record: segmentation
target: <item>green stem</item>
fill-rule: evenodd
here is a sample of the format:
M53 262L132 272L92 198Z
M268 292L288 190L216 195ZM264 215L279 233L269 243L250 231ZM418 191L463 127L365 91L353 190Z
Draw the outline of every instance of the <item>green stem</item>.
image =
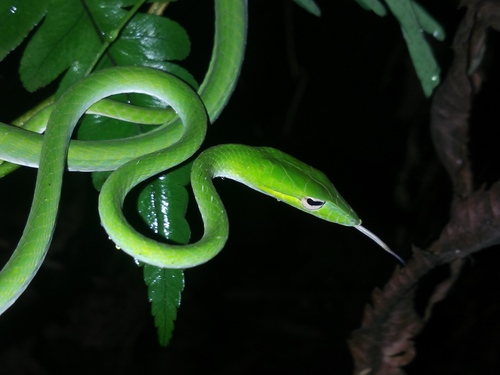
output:
M131 9L127 14L122 20L118 27L113 30L109 34L105 35L105 39L103 44L95 59L90 65L85 74L86 77L93 71L102 57L106 52L111 45L117 40L120 33L126 26L131 19L139 9L145 2L147 0L139 0Z

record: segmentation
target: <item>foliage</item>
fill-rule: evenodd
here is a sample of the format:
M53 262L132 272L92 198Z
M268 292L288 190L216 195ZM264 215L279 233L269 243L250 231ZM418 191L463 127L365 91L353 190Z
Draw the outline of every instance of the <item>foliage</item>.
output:
M92 71L114 66L140 65L157 68L179 76L196 88L197 84L191 74L171 61L181 61L189 55L190 45L186 31L176 22L164 17L146 13L136 13L125 8L141 4L145 1L125 0L114 0L103 2L99 0L79 1L55 1L24 3L17 7L10 6L8 1L3 1L0 6L8 16L2 26L3 34L27 37L31 29L44 17L44 21L31 37L24 51L20 67L20 76L26 89L34 91L50 83L65 73L57 91L61 93L75 81ZM138 203L138 209L147 224L166 239L186 244L189 239L189 228L184 218L187 196L185 188L188 182L189 166L184 166L179 172L160 177L144 189ZM152 303L152 309L159 332L160 343L165 346L170 338L183 285L183 272L179 270L156 270L152 267L146 267L144 276L149 289L149 297ZM80 139L97 140L130 137L149 130L145 127L99 116L87 115L79 128L78 135ZM129 102L139 106L160 107L164 105L151 97L135 95L113 99ZM0 49L5 54L19 45L23 39L19 38L2 39ZM95 172L93 178L96 188L100 188L109 173ZM162 205L171 205L173 214L154 209ZM157 221L166 227L177 228L172 232L158 231ZM134 17L127 23L129 14Z
M444 31L440 24L420 6L417 2L410 0L385 0L387 5L400 24L412 60L423 89L426 96L429 97L440 82L440 68L435 60L431 49L425 39L424 32L429 34L439 41L443 41L445 37ZM374 12L380 16L385 16L387 12L383 4L378 0L356 0L363 7Z
M176 63L191 54L188 33L176 21L145 12L143 7L138 14L129 10L136 2L132 0L108 0L104 7L99 0L79 1L75 0L27 1L15 8L8 1L0 0L0 11L4 15L0 27L4 37L0 42L0 56L4 57L26 39L26 45L20 67L20 76L27 90L34 91L59 79L58 93L63 91L76 80L94 70L119 65L140 65L153 67L176 74L196 88L198 84L191 74ZM496 233L488 224L497 220L488 202L497 202L498 183L485 190L472 188L472 174L468 167L465 174L455 169L452 160L468 160L468 155L460 154L466 147L466 137L448 143L448 138L438 136L449 132L439 119L439 113L454 112L456 108L449 108L441 102L434 105L434 125L437 148L456 189L455 202L451 210L451 219L439 239L429 249L431 254L415 249L415 259L403 273L396 273L386 289L374 293L374 309L367 309L364 328L355 333L350 345L360 372L372 365L364 356L367 352L372 353L372 362L392 361L391 369L398 369L402 362L407 363L413 359L412 344L408 339L424 326L412 309L414 286L426 272L440 264L455 260L496 242ZM439 68L423 32L441 41L445 38L443 29L417 2L409 0L356 0L360 5L380 16L386 16L389 10L401 26L402 34L425 96L430 96L439 83ZM187 185L189 164L145 184L139 195L136 209L144 222L157 235L177 243L187 243L191 234L185 217L188 201ZM158 269L154 267L144 266L144 276L161 345L168 345L184 287L184 271ZM462 118L467 116L468 104L477 87L470 87L482 80L475 70L476 65L469 69L461 69L470 62L481 65L483 48L481 37L474 40L459 40L461 44L472 43L471 50L479 52L471 59L458 47L460 71L467 72L471 78L450 79L435 100L455 99L450 86L460 87L466 98L455 107L463 108ZM96 116L86 116L79 129L78 137L82 139L106 139L129 136L148 131L146 126L128 125ZM447 284L433 295L434 299L428 303L425 319L429 319L434 302L443 297L461 269L455 265ZM119 99L139 105L160 105L143 96L127 96ZM321 14L314 1L296 0L298 4L316 16ZM382 349L395 344L404 349L403 353L388 357ZM107 174L94 174L93 179L98 189ZM463 217L473 218L467 231L459 225L467 220ZM464 25L463 29L476 36L473 25ZM406 321L395 322L397 317L409 312ZM471 233L476 233L479 240L469 243ZM122 22L131 13L135 16L128 22ZM481 216L473 210L480 208ZM392 322L387 316L396 316Z

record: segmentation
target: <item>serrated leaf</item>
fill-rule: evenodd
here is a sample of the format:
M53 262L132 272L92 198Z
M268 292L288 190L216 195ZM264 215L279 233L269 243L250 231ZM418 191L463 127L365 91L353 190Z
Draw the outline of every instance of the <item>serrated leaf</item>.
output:
M160 345L167 346L172 336L174 325L177 315L177 310L180 305L181 299L181 293L184 288L184 275L183 270L173 269L163 269L145 264L144 267L144 277L145 281L148 286L148 293L149 299L152 305L152 313L154 317L155 325L158 329L158 337Z
M193 76L185 69L164 59L184 59L190 53L190 43L187 33L178 23L148 14L135 16L120 34L120 38L112 46L99 65L99 69L119 65L132 65L147 66L169 72L179 77L196 89L198 85ZM96 116L86 116L78 128L78 138L86 140L100 140L130 137L141 133L149 128L113 119ZM92 17L101 30L111 33L114 27L119 24L122 18L126 16L126 12L120 6L133 5L135 1L124 2L117 0L103 3L97 0L90 0L88 4L89 9L95 11ZM84 75L89 68L83 59L90 61L94 59L93 55L75 62L62 81L59 91L63 91L75 81ZM149 96L133 94L112 97L117 100L139 106L157 108L165 108L165 103L155 98ZM109 175L109 172L93 172L92 177L94 185L98 191Z
M149 184L140 192L138 202L138 212L149 227L156 233L169 240L179 244L185 244L189 242L190 234L190 229L185 217L187 206L187 193L185 186L190 182L190 164L175 169L157 178ZM161 269L153 266L144 265L144 279L148 287L148 293L152 308L152 313L155 318L155 324L158 330L159 341L161 345L166 346L172 335L179 305L181 293L184 287L184 276L182 270Z
M25 0L16 2L11 0L0 0L0 35L3 35L0 39L0 60L3 60L6 55L16 48L20 44L33 28L43 17L47 10L49 0Z
M60 87L61 91L85 74L102 46L102 35L117 33L115 29L127 12L121 6L135 4L132 0L127 1L111 0L105 2L98 0L87 0L85 9L81 8L80 0L53 0L58 8L62 3L71 5L56 14L54 9L48 13L47 18L27 50L25 64L22 71L24 79L29 78L29 88L34 89L49 82L67 68L71 66ZM137 65L154 67L173 72L196 88L197 84L192 76L185 70L167 60L181 60L189 54L190 47L187 33L177 23L151 15L136 15L121 33L119 38L100 61L98 68L119 65ZM185 217L188 195L184 186L189 183L190 166L183 166L152 181L140 195L138 206L139 213L150 227L160 235L179 244L189 242L190 231ZM170 339L183 286L183 271L163 270L148 266L145 269L145 280L148 286L152 309L162 345L166 345ZM96 116L87 116L79 130L79 139L109 139L126 137L138 134L145 129L135 125L125 125L121 122ZM143 95L128 94L120 99L138 105L145 104L152 107L165 106L162 102ZM92 173L95 186L99 189L109 173ZM85 51L79 56L72 48L73 43ZM34 62L30 61L29 56L40 52L40 59ZM95 38L85 45L82 39L90 38L91 34ZM37 81L31 74L41 78ZM56 57L55 50L62 55Z
M127 10L122 8L135 4L136 0L89 0L85 2L78 0L53 0L47 12L46 18L29 43L21 60L20 73L21 79L27 90L33 91L48 84L59 76L62 72L71 67L68 73L73 78L65 80L64 89L85 74L109 36L116 34L121 21L127 14ZM125 65L147 65L136 59L136 55L153 62L183 59L189 52L189 40L184 29L174 22L158 16L147 14L138 14L123 31L127 37L122 36L117 43L123 46L114 46L116 54L134 52ZM169 35L170 40L161 40L166 39L165 35ZM156 51L152 56L150 51ZM131 43L132 47L126 45Z
M437 38L441 37L441 32L444 37L444 34L441 28L440 32L436 27L437 22L431 17L420 7L414 8L415 3L410 0L386 0L387 5L400 24L411 58L425 95L428 97L432 94L433 89L440 83L440 69L426 40L422 31L436 33ZM420 24L420 20L424 22L425 28Z
M190 51L189 39L185 30L178 24L170 20L162 21L163 18L152 15L137 15L129 23L116 42L101 61L99 68L104 68L119 65L132 65L147 66L169 72L179 77L190 84L195 90L198 86L193 76L187 71L177 65L164 60L169 58L182 59L186 57ZM86 116L78 129L78 138L85 140L100 140L131 137L150 129L126 122L99 116ZM104 32L111 33L127 12L119 7L133 5L135 1L122 2L118 0L107 2L92 0L88 2L89 10L93 10L92 17L100 30ZM59 91L62 92L75 81L83 76L87 71L90 62L94 60L95 55L90 54L74 62L61 83ZM155 98L142 95L130 94L112 97L113 99L131 103L138 106L158 108L166 108L165 103ZM98 172L92 174L94 186L99 190L109 174L108 172ZM150 43L145 43L143 39L148 39ZM161 37L169 34L169 38ZM156 42L151 42L154 38Z
M133 18L120 33L120 38L113 43L99 63L98 69L122 65L127 66L133 65L138 66L145 66L169 72L179 77L196 89L198 85L193 76L186 70L171 62L185 59L190 54L190 41L185 29L176 22L163 17L149 14L136 14ZM107 7L101 7L92 17L102 33L113 33L122 20L128 13L122 9L115 9ZM94 54L89 54L73 62L71 66L60 85L59 93L64 90L87 73L90 63L94 61L98 50L97 48ZM91 5L97 0L92 0ZM95 9L95 5L90 9Z
M321 14L320 8L317 5L314 0L294 0L294 2L303 8L310 13L320 18Z
M77 0L53 0L43 23L28 45L21 60L20 75L23 84L27 90L34 91L48 84L56 78L75 61L90 54L95 54L101 44L101 40L95 31L92 22L87 16L81 2Z
M83 9L82 16L90 21L92 28L89 32L93 32L98 38L99 42L92 46L87 53L78 57L75 56L70 62L69 69L65 75L59 87L57 97L72 84L85 75L91 69L95 68L93 65L100 54L103 46L107 43L113 42L111 35L118 35L120 30L118 29L128 13L123 7L131 7L140 0L110 0L106 1L98 0L87 0ZM76 34L84 30L75 30ZM100 63L106 62L106 57Z
M164 61L183 60L189 55L190 49L190 41L186 31L176 22L166 18L148 14L137 14L134 18L121 33L120 38L111 48L111 53L115 59L125 65L139 57L142 61L146 56L148 61Z
M148 14L136 14L133 18L121 32L119 39L114 42L100 62L98 69L115 66L146 66L169 72L184 80L195 88L197 84L194 78L188 71L169 61L177 61L185 59L190 54L190 40L184 28L177 23L164 17ZM112 33L114 29L126 15L126 11L121 9L104 8L92 15L97 26L105 33ZM61 83L61 87L67 87L85 74L88 69L88 63L94 59L91 55L90 61L81 62L77 61L72 66ZM106 13L101 10L105 9Z

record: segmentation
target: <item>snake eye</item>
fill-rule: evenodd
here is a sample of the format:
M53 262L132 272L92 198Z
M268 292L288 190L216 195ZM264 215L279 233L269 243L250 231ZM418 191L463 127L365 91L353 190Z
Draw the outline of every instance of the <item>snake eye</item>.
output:
M325 203L325 201L320 200L309 197L303 197L301 201L302 204L305 209L312 211L316 210L322 207Z

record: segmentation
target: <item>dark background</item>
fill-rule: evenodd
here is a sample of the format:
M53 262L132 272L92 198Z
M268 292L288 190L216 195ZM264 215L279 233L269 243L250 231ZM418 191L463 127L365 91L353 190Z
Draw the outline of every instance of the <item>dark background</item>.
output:
M116 250L99 225L97 198L88 175L67 173L59 222L51 251L34 281L14 306L0 318L0 370L6 374L83 374L92 373L147 374L159 371L174 374L349 374L353 364L346 343L352 330L358 328L372 289L383 286L398 262L354 229L322 222L230 181L216 182L231 222L230 239L222 253L205 265L186 271L186 286L171 346L159 348L140 269L124 254ZM451 193L448 179L436 160L428 132L429 100L425 98L415 75L397 22L390 15L382 19L350 0L318 3L324 15L317 19L288 1L250 1L247 51L241 77L231 102L207 135L207 146L226 142L277 147L324 171L368 227L405 258L410 256L412 243L422 247L434 240L445 222ZM498 336L492 323L498 315L498 298L487 291L497 289L500 279L491 256L485 252L474 257L448 300L436 308L435 318L417 341L417 358L408 373L474 373L498 373L484 361L499 349ZM0 183L0 237L1 259L6 261L20 236L28 212L36 172L20 170ZM185 26L192 39L192 54L184 65L201 80L210 56L213 17L212 2L174 2L165 13ZM3 120L7 121L40 100L21 91L16 68L20 54L14 51L1 65ZM444 43L432 43L444 72L451 59L451 39L462 14L454 1L440 2L420 1L443 25L449 35ZM492 154L481 155L481 142L474 157L485 179L498 177L488 162ZM464 328L462 315L483 313L483 324ZM200 231L194 206L190 208L195 237ZM474 349L461 344L468 334L474 341ZM293 105L293 98L301 84L305 91ZM292 73L291 63L300 64L300 75ZM295 59L290 57L290 43L295 49ZM465 331L457 338L458 326Z

